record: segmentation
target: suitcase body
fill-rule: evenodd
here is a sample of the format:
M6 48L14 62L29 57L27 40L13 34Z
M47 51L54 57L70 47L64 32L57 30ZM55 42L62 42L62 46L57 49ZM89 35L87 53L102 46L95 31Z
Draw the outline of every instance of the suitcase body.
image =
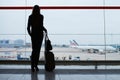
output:
M53 71L55 68L55 61L53 52L51 52L52 48L52 46L50 41L46 33L45 40L45 53L44 51L45 55L45 70L51 72L49 71Z
M49 51L50 52L45 52L45 70L48 71L53 71L55 67L55 65L54 54L53 53Z

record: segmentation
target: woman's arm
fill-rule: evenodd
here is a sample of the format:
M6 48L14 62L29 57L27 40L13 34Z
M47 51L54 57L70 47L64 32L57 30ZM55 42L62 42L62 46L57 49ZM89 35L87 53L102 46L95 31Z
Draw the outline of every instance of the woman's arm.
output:
M27 30L29 35L31 36L31 32L30 21L30 16L28 20Z
M47 33L47 29L43 26L43 32L44 30L46 34Z
M43 26L43 32L44 30L46 34L47 33L47 29ZM42 14L43 21L44 23L44 16ZM44 25L43 23L42 25Z

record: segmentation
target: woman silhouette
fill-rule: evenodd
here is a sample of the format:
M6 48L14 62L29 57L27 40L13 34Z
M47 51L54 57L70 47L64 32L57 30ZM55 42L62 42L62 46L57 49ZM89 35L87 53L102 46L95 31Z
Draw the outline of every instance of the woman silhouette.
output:
M29 16L27 29L28 31L28 33L31 37L32 47L31 62L31 68L32 72L36 71L34 70L39 71L37 64L38 66L38 64L40 53L42 43L43 39L43 32L44 30L47 34L47 30L46 30L43 25L43 21L44 17L43 16L40 12L40 9L38 5L35 5L33 8L32 14Z

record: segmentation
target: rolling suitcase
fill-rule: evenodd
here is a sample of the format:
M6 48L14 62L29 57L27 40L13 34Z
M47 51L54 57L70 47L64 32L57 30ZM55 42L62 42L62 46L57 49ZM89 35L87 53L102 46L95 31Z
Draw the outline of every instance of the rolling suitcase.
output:
M48 37L46 33L45 40L45 70L51 72L49 71L53 71L55 68L55 61L53 52L49 51L53 49L52 48L51 42Z

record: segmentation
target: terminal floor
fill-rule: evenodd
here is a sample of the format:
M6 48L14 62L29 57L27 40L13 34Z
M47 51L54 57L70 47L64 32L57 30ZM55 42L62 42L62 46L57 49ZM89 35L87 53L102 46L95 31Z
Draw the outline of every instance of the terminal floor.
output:
M39 70L40 68L39 72L31 72L30 67L30 65L0 65L0 80L120 80L120 66L111 67L110 65L110 67L102 66L98 67L97 71L96 69L95 71L94 66L63 66L65 65L60 66L56 66L56 69L52 72L47 72L44 70L44 66L40 65L39 66Z

